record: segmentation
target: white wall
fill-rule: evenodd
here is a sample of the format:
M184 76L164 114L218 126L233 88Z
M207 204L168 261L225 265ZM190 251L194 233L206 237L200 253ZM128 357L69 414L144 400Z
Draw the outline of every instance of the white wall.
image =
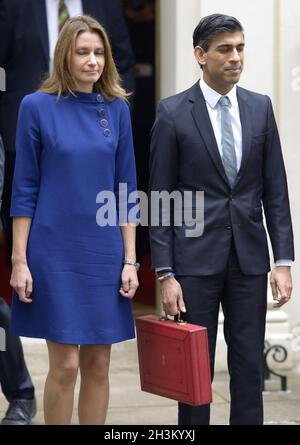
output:
M246 44L246 63L241 82L241 86L273 96L273 72L271 68L273 64L273 0L254 0L250 1L246 0L160 0L160 48L159 73L161 92L161 99L187 88L200 77L201 71L194 59L192 40L192 32L201 18L206 15L218 12L236 16L241 22L245 30Z
M201 15L200 0L160 0L159 12L160 18L159 45L160 59L158 65L159 72L157 73L160 80L160 98L164 98L190 87L196 81L199 76L200 71L194 57L192 39L193 30L196 26Z
M273 62L273 0L239 0L201 0L201 16L204 16L215 13L221 13L234 16L241 22L245 32L245 67L241 78L240 85L252 90L273 96L273 74L272 70Z
M288 179L293 221L295 239L296 261L293 270L294 289L293 298L287 307L290 320L292 324L300 323L300 261L299 257L300 251L300 0L281 0L280 21L280 76L280 131L282 142ZM298 74L293 76L293 71L298 68Z

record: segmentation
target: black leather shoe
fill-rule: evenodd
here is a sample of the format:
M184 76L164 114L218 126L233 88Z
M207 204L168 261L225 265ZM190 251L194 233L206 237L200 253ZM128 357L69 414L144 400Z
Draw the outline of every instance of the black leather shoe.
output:
M28 425L31 423L31 419L36 415L37 409L36 399L35 398L31 399L16 399L11 402L4 417L1 422L2 425Z

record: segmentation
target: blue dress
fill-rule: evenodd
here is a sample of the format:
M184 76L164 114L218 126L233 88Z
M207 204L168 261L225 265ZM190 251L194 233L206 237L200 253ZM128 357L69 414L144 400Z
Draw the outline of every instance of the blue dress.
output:
M21 103L17 127L16 160L11 209L11 217L31 217L32 221L27 248L27 261L33 280L32 304L24 304L18 300L18 296L14 293L12 316L12 332L18 335L48 339L59 343L78 344L109 344L126 340L135 337L131 301L119 294L124 248L119 224L100 226L97 217L100 208L98 192L106 191L116 198L115 213L118 209L119 182L127 184L127 194L136 191L136 175L130 116L127 104L120 98L109 103L98 93L76 93L76 97L70 96L57 100L57 95L39 92L26 96ZM128 204L128 215L134 204ZM102 205L108 202L102 199Z

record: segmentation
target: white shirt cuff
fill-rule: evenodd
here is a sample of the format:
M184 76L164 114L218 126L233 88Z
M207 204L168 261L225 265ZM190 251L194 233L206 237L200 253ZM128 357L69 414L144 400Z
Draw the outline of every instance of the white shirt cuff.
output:
M293 263L293 261L288 259L280 259L275 262L275 266L287 266L291 267Z

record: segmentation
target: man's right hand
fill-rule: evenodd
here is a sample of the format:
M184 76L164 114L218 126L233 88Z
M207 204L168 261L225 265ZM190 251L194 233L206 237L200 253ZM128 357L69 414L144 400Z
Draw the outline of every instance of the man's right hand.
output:
M165 279L160 282L160 287L161 297L163 308L167 316L168 315L176 315L180 312L186 312L183 296L182 289L180 285L174 277L170 277Z

